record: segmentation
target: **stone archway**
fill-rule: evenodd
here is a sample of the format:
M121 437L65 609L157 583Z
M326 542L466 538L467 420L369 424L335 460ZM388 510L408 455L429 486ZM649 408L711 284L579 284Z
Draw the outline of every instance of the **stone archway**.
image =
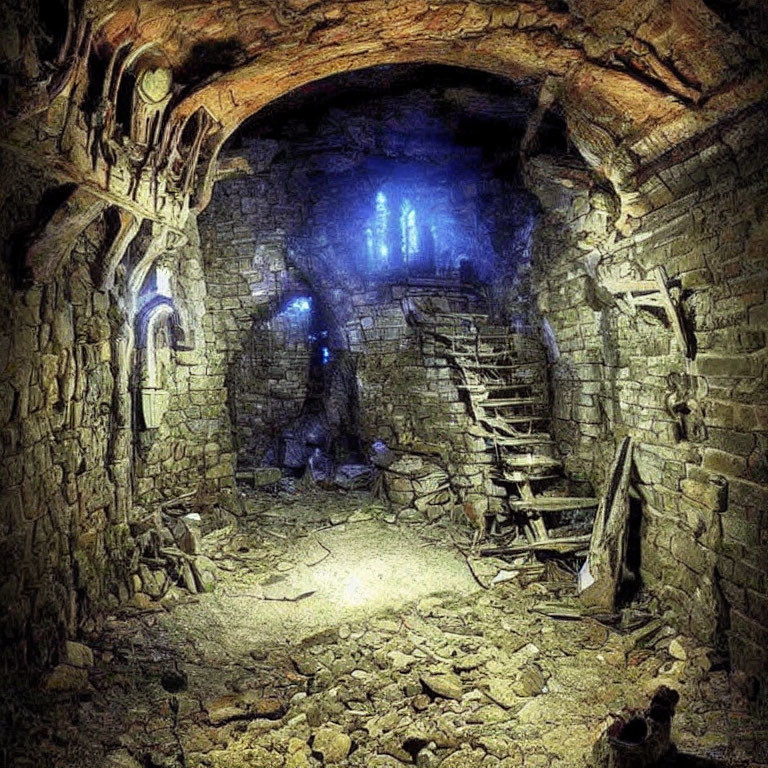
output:
M134 46L160 39L181 78L204 75L202 83L183 88L167 122L171 128L205 106L217 126L206 136L201 155L202 173L195 206L206 207L215 178L218 150L243 120L282 95L309 82L353 69L410 62L428 62L475 67L516 79L530 79L542 85L543 104L559 101L566 113L570 135L588 161L616 187L630 216L645 209L633 193L633 174L640 165L656 159L675 143L729 112L765 87L765 73L758 68L746 79L733 77L745 61L755 56L754 46L735 35L724 35L720 18L701 2L663 10L637 8L608 13L604 3L582 1L573 6L533 1L513 6L472 1L435 4L402 0L388 3L289 3L279 8L245 7L235 14L226 3L174 7L173 24L166 23L168 2L143 3L140 16L125 8L103 23L98 38L110 46L131 38Z

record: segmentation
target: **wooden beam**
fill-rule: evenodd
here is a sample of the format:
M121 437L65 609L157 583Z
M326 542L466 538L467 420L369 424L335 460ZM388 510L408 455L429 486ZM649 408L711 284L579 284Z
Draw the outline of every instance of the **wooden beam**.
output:
M551 551L565 554L579 551L588 546L590 537L589 535L557 538L548 538L526 544L511 545L506 547L483 548L478 553L482 556L493 556L516 555L540 551Z
M101 275L99 281L101 290L110 290L114 283L115 272L128 247L140 230L142 219L136 216L131 212L118 207L117 212L119 219L119 228L102 259L100 266Z
M621 280L608 278L600 280L600 284L609 291L614 294L623 293L633 293L654 292L659 290L656 280Z
M65 198L47 221L42 222L36 234L31 241L26 252L26 267L35 283L44 283L50 281L61 263L69 254L79 236L102 212L106 207L107 203L83 187L73 184Z
M680 348L689 359L693 359L694 355L693 347L690 341L688 334L684 325L682 316L678 306L673 301L667 287L668 278L665 270L663 266L657 266L653 272L660 292L661 304L665 309L670 323Z

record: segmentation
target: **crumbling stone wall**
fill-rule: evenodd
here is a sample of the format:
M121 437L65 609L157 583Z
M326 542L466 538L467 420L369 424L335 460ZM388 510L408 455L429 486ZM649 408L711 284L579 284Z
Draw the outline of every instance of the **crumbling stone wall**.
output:
M238 178L219 183L210 206L199 219L201 246L205 273L209 355L219 361L216 371L227 383L228 421L221 428L232 434L242 463L252 466L259 452L267 447L268 438L284 415L283 427L300 409L306 389L301 386L301 379L306 377L306 344L293 346L293 353L277 349L285 340L285 333L273 335L268 323L292 295L307 295L307 286L295 269L287 265L285 237L279 212L293 212L288 202L288 191L277 187L268 191L258 183L254 190L250 178ZM251 158L257 168L269 163L275 148L270 145L261 148L262 155ZM288 392L285 382L292 382ZM273 396L287 394L287 399Z
M251 466L257 465L282 430L300 415L308 393L308 380L312 350L309 338L309 310L301 317L294 313L276 312L270 317L254 321L252 332L245 342L242 355L230 370L229 386L233 428L237 436L237 449L240 464Z
M48 283L27 285L18 269L18 248L22 248L48 181L7 155L3 167L27 185L6 190L0 229L8 246L0 275L2 326L0 333L0 429L3 437L0 452L0 503L1 652L9 666L54 662L64 638L95 627L103 610L131 597L130 575L136 564L131 524L143 505L189 493L218 497L234 483L223 372L220 376L210 320L203 315L205 290L194 221L188 226L190 243L177 252L164 253L159 261L172 269L175 295L190 348L173 350L169 372L170 406L159 429L143 429L138 403L141 350L134 349L133 297L122 269L109 289L102 283L102 260L109 235L106 219L98 217L79 235ZM137 259L147 244L137 243Z
M554 332L560 356L554 367L555 398L554 429L572 474L584 474L601 488L617 439L628 433L635 441L635 487L642 499L642 576L646 585L662 596L680 626L709 642L728 643L735 666L763 676L768 668L768 606L766 602L768 538L768 427L766 403L768 230L764 114L762 110L726 124L696 144L685 145L643 174L640 188L653 210L632 224L627 236L618 236L601 190L542 186L543 194L559 197L560 206L549 206L536 234L534 261L538 305ZM696 348L693 360L687 360L666 314L657 308L632 307L616 290L615 281L643 279L663 265Z
M20 286L14 245L32 220L33 204L46 186L44 180L6 155L2 167L22 181L19 188L5 188L2 221L7 260L0 265L0 590L0 651L7 665L16 666L53 661L66 634L73 635L83 626L93 628L100 610L126 596L131 547L127 524L131 501L131 425L126 362L126 323L120 291L102 291L93 278L105 233L99 220L80 236L54 279L44 285Z

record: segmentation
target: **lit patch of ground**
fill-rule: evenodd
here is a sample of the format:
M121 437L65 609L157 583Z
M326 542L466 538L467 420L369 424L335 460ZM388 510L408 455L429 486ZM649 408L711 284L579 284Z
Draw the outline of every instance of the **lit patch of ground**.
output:
M217 575L214 590L194 597L174 590L164 599L111 617L105 632L89 641L96 659L80 689L58 693L5 689L12 700L10 763L19 766L103 766L107 768L317 768L328 765L362 768L531 768L583 768L610 715L628 707L645 708L654 689L664 683L682 694L672 736L689 757L670 765L704 767L766 763L768 739L725 671L712 668L710 654L651 615L612 629L585 617L567 620L550 617L552 606L575 606L573 578L555 570L550 581L525 585L513 580L484 590L498 565L473 559L474 575L451 537L468 547L472 532L443 526L393 524L388 512L361 497L305 493L292 499L252 499L245 524L206 535L202 547Z

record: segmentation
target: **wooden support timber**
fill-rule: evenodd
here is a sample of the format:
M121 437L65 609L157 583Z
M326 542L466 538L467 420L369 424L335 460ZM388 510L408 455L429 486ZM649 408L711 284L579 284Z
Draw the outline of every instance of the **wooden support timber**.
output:
M505 547L491 547L479 550L481 555L486 556L516 555L534 551L550 551L562 553L574 552L584 550L589 543L590 535L556 538L548 538L527 544L515 544Z
M579 588L581 599L586 606L608 612L613 611L619 586L624 577L629 513L629 479L632 455L631 438L627 436L622 440L614 457L605 493L600 501L593 528L587 560L579 573Z
M663 266L657 266L651 272L651 279L643 280L621 280L605 279L601 281L601 286L615 295L622 295L625 309L631 314L635 314L635 309L640 306L653 307L658 307L664 310L678 345L688 359L693 359L695 355L695 346L687 329L679 306L673 299L668 287L669 281L666 271Z

